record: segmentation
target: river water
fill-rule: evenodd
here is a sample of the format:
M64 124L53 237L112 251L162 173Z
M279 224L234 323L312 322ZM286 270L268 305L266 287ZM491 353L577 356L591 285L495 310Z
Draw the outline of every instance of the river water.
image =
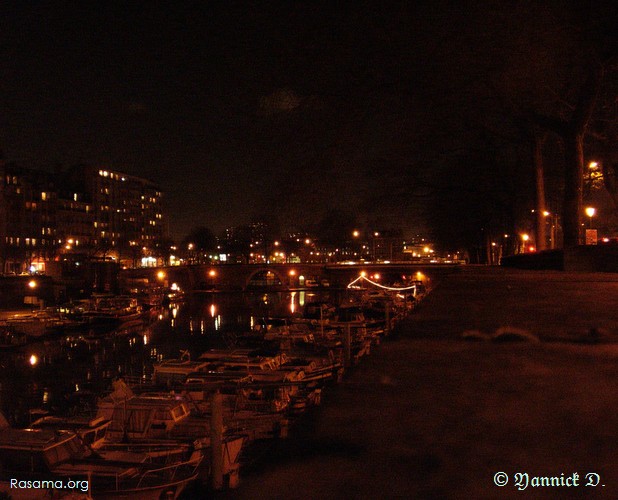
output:
M39 410L63 414L94 408L96 397L109 388L112 380L120 376L149 380L155 362L170 358L178 358L184 350L195 356L210 348L234 346L236 335L252 330L262 317L281 317L301 313L305 303L323 300L338 304L347 292L334 290L319 292L305 291L270 293L217 293L194 295L187 300L156 311L142 324L102 334L84 332L59 334L53 338L31 343L18 349L0 351L0 409L13 425L26 426Z

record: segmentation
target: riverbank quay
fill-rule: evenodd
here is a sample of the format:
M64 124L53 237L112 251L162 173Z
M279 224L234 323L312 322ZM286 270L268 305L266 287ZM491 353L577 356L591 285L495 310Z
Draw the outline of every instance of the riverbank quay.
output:
M245 470L238 490L218 494L216 498L235 499L264 498L368 498L458 499L535 498L614 498L618 497L618 430L615 413L618 408L618 315L614 306L618 295L618 274L531 271L467 266L443 278L417 309L397 329L339 384L323 394L323 404L296 425L289 440L282 441L250 469ZM501 327L515 331L528 340L512 341L517 335L492 337Z

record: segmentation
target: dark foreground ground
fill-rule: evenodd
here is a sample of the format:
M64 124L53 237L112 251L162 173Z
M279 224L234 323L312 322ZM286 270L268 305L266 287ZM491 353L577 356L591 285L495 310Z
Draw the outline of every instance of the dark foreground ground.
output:
M509 270L468 267L444 279L398 331L349 374L341 384L324 392L323 405L301 421L291 438L270 450L257 466L244 472L239 489L216 496L227 499L333 499L356 498L462 499L533 498L618 498L618 275ZM500 327L519 328L539 337L541 342L462 341L461 333L472 330L492 335ZM564 486L533 486L533 477L557 477ZM521 492L516 485L516 473L529 474L530 485ZM506 472L509 484L501 487L494 485L494 475ZM576 487L573 474L579 474Z

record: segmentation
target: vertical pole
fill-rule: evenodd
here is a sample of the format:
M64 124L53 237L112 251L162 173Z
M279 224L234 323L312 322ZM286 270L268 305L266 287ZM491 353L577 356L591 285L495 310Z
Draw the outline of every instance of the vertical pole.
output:
M214 490L219 490L223 489L223 409L222 396L217 389L211 396L211 485Z
M348 369L351 365L351 328L349 324L346 324L344 331L344 367Z
M390 333L390 304L387 302L385 305L385 335L389 335Z

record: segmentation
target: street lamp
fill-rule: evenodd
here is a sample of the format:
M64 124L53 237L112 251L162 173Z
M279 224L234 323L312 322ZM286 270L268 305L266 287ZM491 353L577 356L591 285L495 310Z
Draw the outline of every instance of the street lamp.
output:
M586 215L589 217L589 227L592 228L592 219L593 217L596 213L596 209L593 207L586 207L585 210Z
M522 233L521 238L523 242L523 253L527 252L526 251L526 245L530 238L531 237L527 234L523 234Z

